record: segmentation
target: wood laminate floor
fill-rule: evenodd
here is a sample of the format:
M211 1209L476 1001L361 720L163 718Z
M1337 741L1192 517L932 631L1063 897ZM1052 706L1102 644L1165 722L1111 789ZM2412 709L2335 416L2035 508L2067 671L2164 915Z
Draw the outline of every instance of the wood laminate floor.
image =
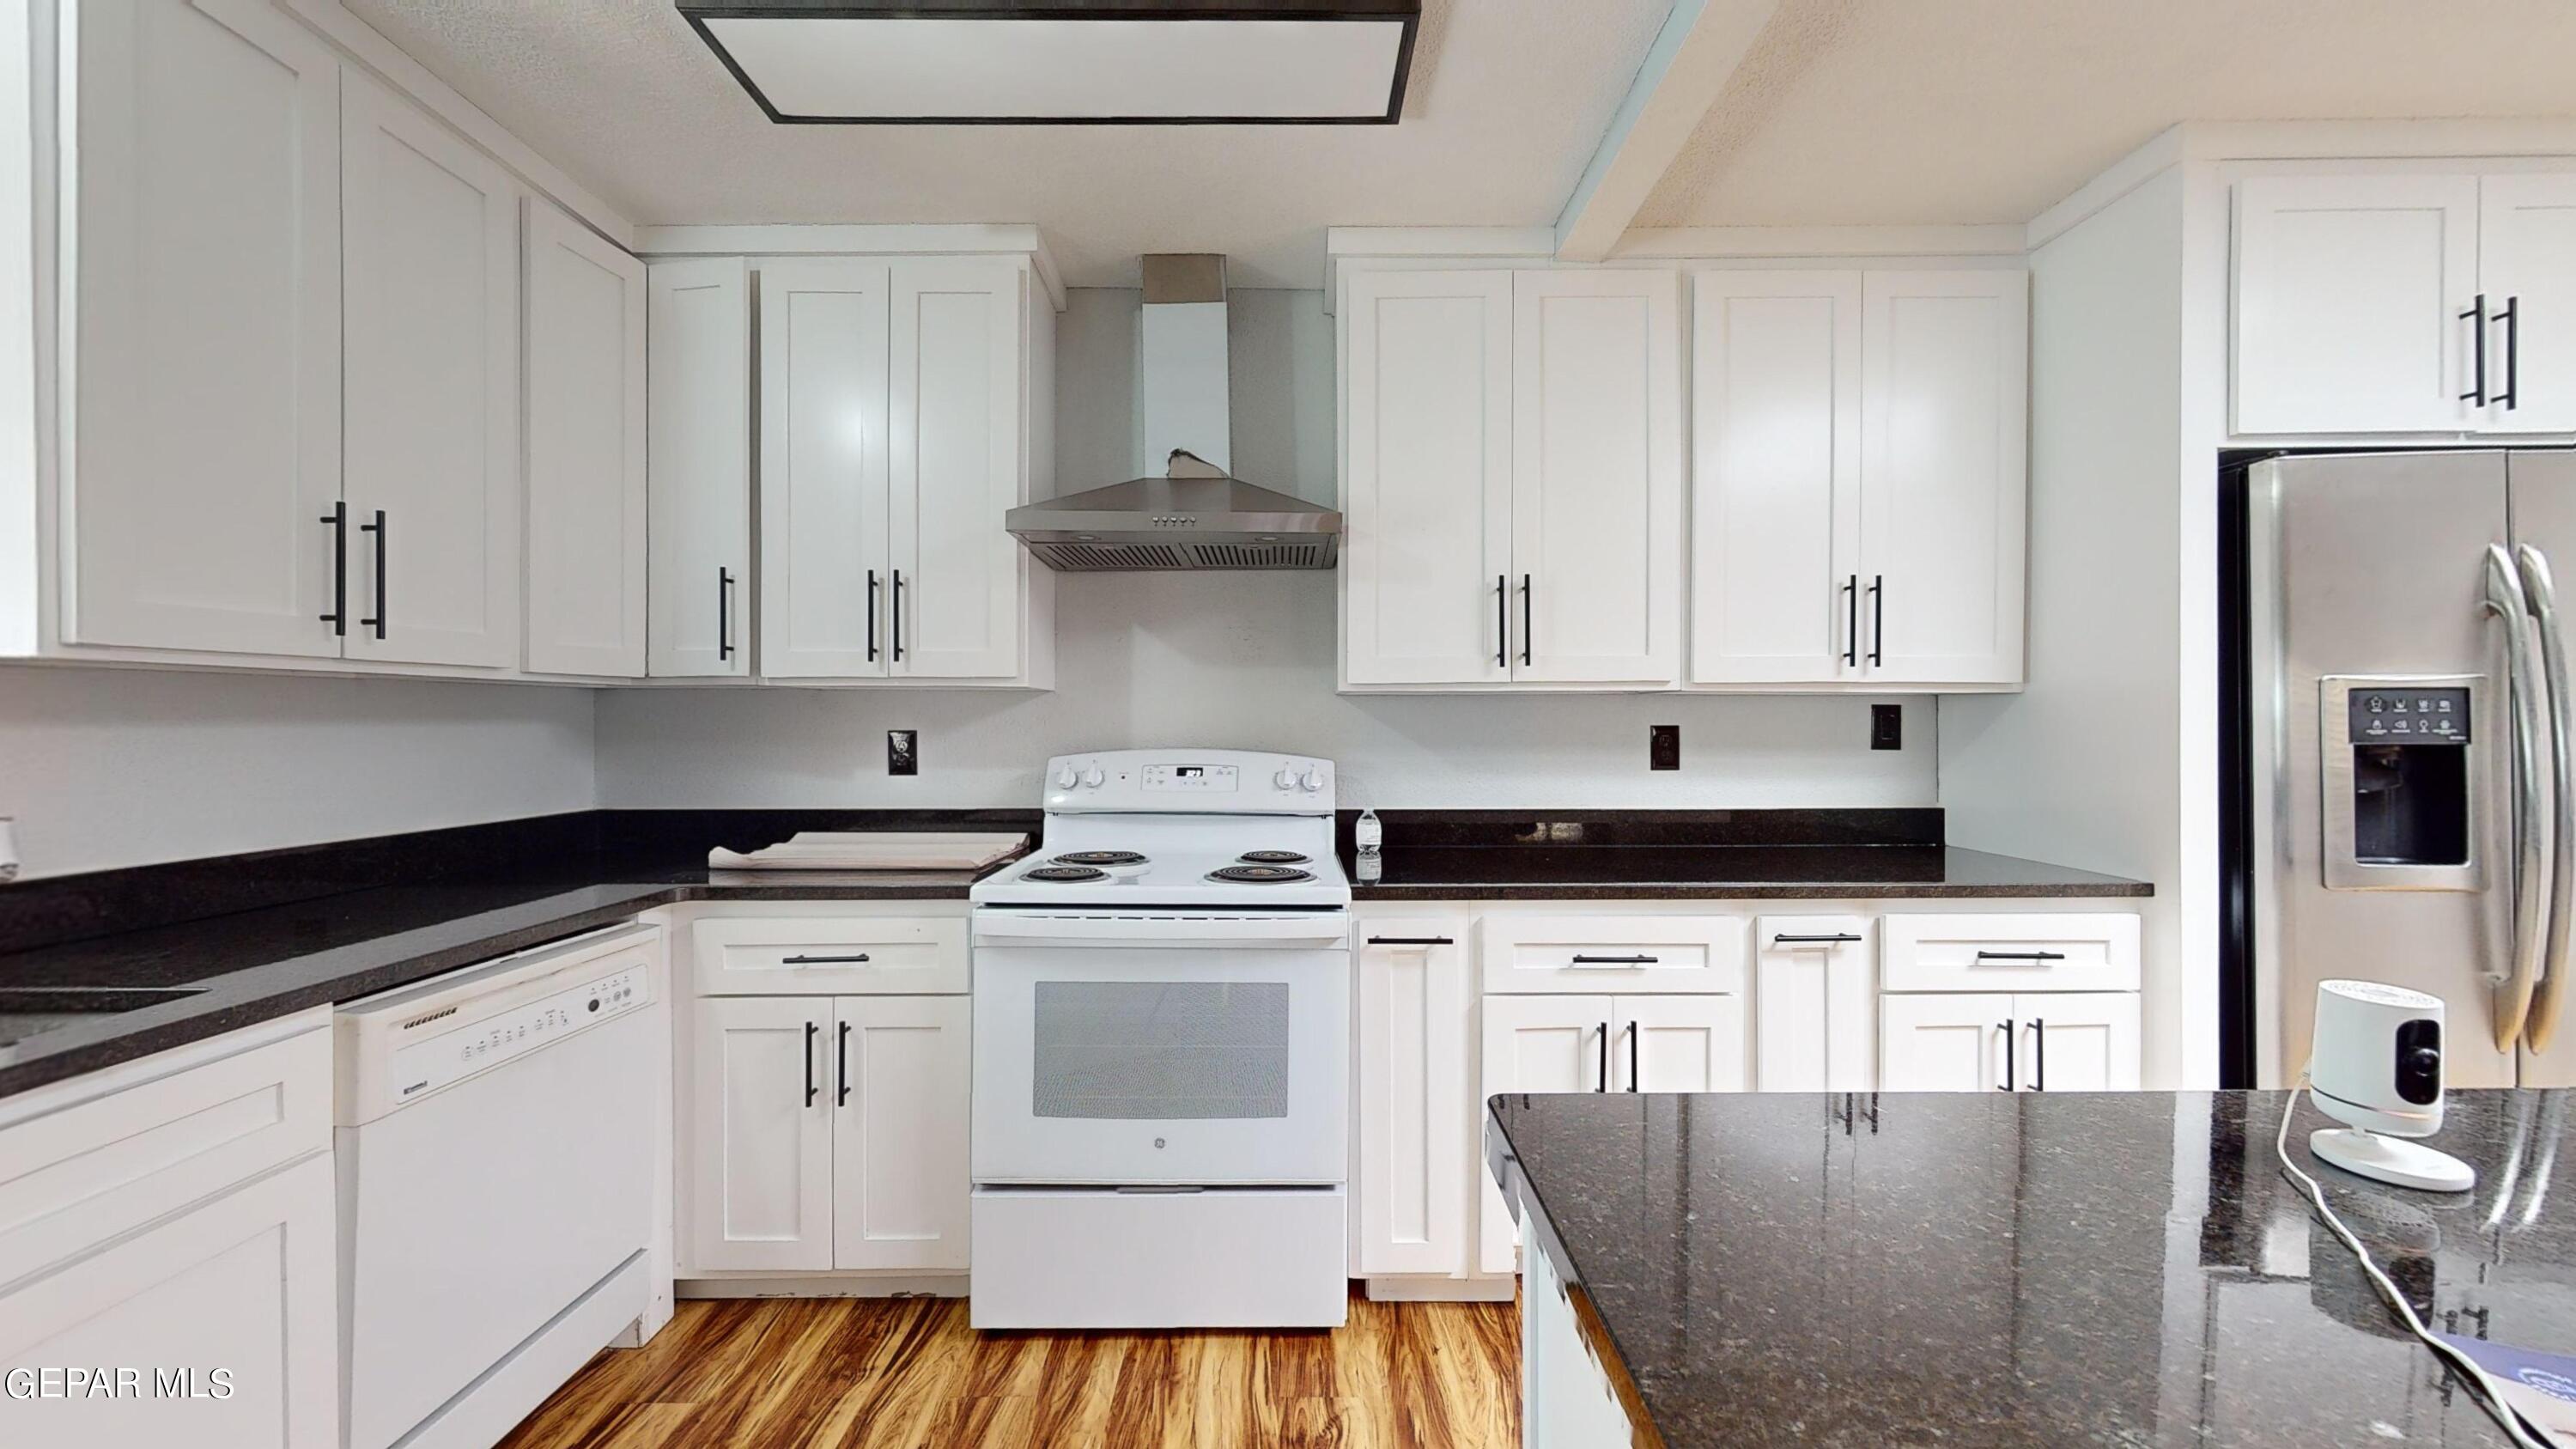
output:
M1518 1443L1517 1320L1511 1304L1382 1304L1354 1295L1348 1324L1331 1332L979 1333L969 1327L963 1299L778 1299L683 1301L673 1322L642 1350L603 1352L504 1441L499 1449L623 1449L847 1446L851 1449L1070 1449L1070 1445L1152 1449L1508 1449Z

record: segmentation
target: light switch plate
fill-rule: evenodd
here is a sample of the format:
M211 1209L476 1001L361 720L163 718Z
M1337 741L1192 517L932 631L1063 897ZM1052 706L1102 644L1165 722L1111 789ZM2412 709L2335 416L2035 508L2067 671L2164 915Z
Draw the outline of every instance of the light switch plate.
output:
M888 730L887 743L887 769L890 776L914 776L918 774L917 731L908 729Z

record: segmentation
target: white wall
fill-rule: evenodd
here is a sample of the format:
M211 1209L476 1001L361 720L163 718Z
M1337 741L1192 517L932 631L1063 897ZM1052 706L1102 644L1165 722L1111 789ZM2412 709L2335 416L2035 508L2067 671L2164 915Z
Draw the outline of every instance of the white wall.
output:
M1940 793L1952 842L2150 880L2158 894L2144 905L2146 1082L2151 1086L2207 1085L2185 1044L2192 987L2185 970L2214 978L2215 963L2205 950L2186 950L2178 913L2183 878L2180 787L2176 770L2187 715L2181 652L2183 515L2176 489L2182 401L2184 194L2180 171L2165 172L2033 253L2029 689L2019 694L1944 698L1939 745ZM2204 710L2192 728L2209 730Z
M1927 699L1906 700L1906 750L1870 752L1866 698L1618 696L1342 696L1334 693L1335 575L1295 573L1060 576L1058 690L1048 694L876 689L671 689L606 691L598 697L600 803L613 806L1034 805L1046 756L1090 749L1177 744L1295 750L1337 760L1345 803L1411 807L1608 806L1672 808L1931 805L1935 796L1934 710ZM1333 322L1315 291L1237 291L1231 295L1235 472L1250 480L1327 504L1336 498ZM1057 486L1066 492L1134 476L1137 292L1075 289L1059 322ZM884 774L884 730L921 730L922 774L907 780ZM1645 769L1647 727L1681 725L1684 770L1660 775Z
M588 808L594 800L591 691L570 688L368 678L303 678L41 666L0 666L0 816L14 816L26 875L54 875Z

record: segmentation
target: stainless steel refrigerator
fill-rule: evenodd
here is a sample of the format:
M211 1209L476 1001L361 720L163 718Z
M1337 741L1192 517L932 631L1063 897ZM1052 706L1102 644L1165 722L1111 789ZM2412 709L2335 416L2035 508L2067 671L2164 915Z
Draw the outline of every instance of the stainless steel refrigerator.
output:
M2293 1082L2307 1060L2316 982L2345 976L2413 986L2446 1000L2446 1080L2455 1087L2576 1083L2576 1029L2565 1022L2571 926L2576 926L2576 789L2571 789L2568 657L2561 635L2559 588L2576 585L2576 453L2555 450L2278 456L2240 469L2242 510L2228 545L2233 687L2221 689L2228 936L2225 984L2236 1063L2230 1079L2268 1087Z

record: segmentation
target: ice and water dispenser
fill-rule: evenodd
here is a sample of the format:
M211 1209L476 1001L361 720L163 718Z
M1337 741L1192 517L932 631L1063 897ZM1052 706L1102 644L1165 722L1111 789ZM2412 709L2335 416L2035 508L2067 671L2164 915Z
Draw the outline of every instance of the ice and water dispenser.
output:
M2325 794L2325 884L2333 889L2476 889L2477 796L2472 721L2481 680L2473 677L2405 678L2328 677L2319 719Z

